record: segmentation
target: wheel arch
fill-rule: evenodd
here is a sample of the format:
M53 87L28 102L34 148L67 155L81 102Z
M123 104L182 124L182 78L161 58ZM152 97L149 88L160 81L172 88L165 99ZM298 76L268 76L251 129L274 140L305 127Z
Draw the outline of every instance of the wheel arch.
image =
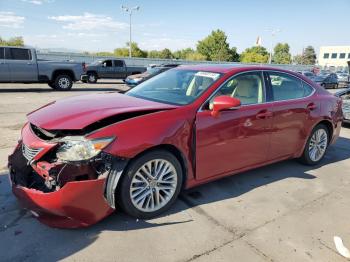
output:
M330 143L332 139L334 131L334 127L331 121L325 119L323 120L322 120L316 124L313 128L316 127L316 126L321 124L326 126L328 131L329 139L328 143Z
M67 76L71 77L72 81L76 81L77 80L75 76L73 71L72 70L64 69L66 70L58 69L60 70L55 70L52 74L51 80L53 81L60 75L69 75Z
M164 150L169 152L173 154L176 157L180 164L182 168L182 171L183 179L181 187L184 188L187 179L188 167L185 156L184 155L179 148L171 144L158 144L160 145L153 146L141 152L134 157L134 159L135 159L143 155L152 151L160 150Z
M116 158L115 161L116 172L111 172L107 177L105 185L105 197L108 203L112 208L116 209L116 196L119 189L120 191L120 182L125 172L133 161L132 160L138 158L147 153L158 150L164 150L169 152L174 155L179 162L181 166L183 179L182 180L181 191L185 187L187 179L187 174L188 168L185 157L181 151L176 146L169 144L161 144L149 148L139 153L132 158L126 159Z

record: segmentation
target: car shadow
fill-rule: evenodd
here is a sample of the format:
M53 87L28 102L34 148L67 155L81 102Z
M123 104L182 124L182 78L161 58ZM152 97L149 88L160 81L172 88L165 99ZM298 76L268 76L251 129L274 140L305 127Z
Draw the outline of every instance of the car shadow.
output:
M9 183L5 176L0 176L0 237L5 243L0 246L0 250L2 254L6 253L5 260L14 260L39 261L48 258L53 261L63 259L87 247L97 240L102 232L109 231L119 232L134 231L158 227L166 227L176 224L193 222L191 216L177 216L175 215L194 207L236 198L258 188L289 178L295 178L304 180L317 179L317 176L311 175L310 171L321 167L339 162L350 158L350 140L341 136L335 145L330 147L324 160L318 165L313 167L302 165L294 160L289 160L221 179L183 192L173 207L158 218L150 220L140 220L130 217L119 211L93 226L86 228L71 230L54 229L41 224L27 212L21 210L16 201L9 190ZM6 248L10 248L12 240L19 252L6 252ZM44 247L38 251L39 242L45 242ZM36 234L31 241L25 235ZM50 250L49 254L45 254L45 250ZM24 234L16 234L22 230ZM38 250L32 253L32 249Z

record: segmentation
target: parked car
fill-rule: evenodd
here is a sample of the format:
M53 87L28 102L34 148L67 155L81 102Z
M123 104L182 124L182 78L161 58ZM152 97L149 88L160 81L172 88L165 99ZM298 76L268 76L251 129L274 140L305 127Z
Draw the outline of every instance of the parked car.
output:
M344 123L350 123L350 88L343 90L336 93L335 95L341 98L342 100L342 107L344 119L343 120Z
M155 66L149 67L145 72L141 74L137 74L129 76L125 79L125 83L130 87L133 87L145 81L146 80L151 78L157 75L170 69L174 68L178 66L178 64L163 64L165 65Z
M316 75L310 71L300 71L299 73L303 75L311 80L312 80L314 81L316 77Z
M338 88L339 84L338 78L336 74L335 73L331 73L329 74L322 74L317 76L312 80L315 82L322 86L322 87L327 88Z
M130 75L139 74L145 72L147 68L146 67L126 66L125 61L118 59L108 59L104 60L99 60L92 63L86 66L86 74L81 77L82 82L96 83L98 79L106 78L113 79L125 79Z
M348 73L344 73L344 72L342 73L337 73L338 80L339 84L339 86L346 87L348 86L350 81L350 77Z
M342 118L341 100L307 78L296 73L276 68L251 66L211 65L181 66L158 75L142 83L124 94L115 93L95 94L66 98L47 105L27 115L28 121L23 128L20 140L9 160L9 168L13 191L17 198L43 222L54 227L79 227L93 224L120 208L128 214L137 218L147 219L161 214L173 204L182 189L190 188L207 182L286 159L298 158L303 164L312 165L320 163L329 145L335 142L340 133Z
M36 50L32 48L14 47L8 47L0 47L0 83L47 83L52 88L56 90L69 90L72 88L73 82L80 80L80 76L84 73L85 65L84 63L80 63L59 61L50 61L37 59Z

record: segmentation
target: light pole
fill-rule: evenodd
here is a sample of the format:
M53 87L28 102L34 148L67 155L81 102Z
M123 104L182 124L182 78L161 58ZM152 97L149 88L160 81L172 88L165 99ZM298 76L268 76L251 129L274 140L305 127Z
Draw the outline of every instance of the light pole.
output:
M131 51L132 51L131 47L132 41L131 32L132 28L131 23L132 15L133 11L137 11L141 8L138 6L137 6L130 8L126 6L122 5L121 7L123 11L127 12L129 15L129 57L131 58L132 56Z
M273 39L276 34L277 33L281 31L280 29L267 29L266 31L270 32L271 34L272 39L271 37L270 47L269 62L270 65L272 63L272 59L273 45Z

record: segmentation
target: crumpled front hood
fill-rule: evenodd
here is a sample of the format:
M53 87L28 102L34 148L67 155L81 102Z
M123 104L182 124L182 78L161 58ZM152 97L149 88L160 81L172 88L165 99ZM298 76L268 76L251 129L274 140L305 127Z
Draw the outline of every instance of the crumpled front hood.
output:
M162 110L175 108L176 106L150 101L116 93L102 93L100 94L94 94L71 97L53 102L32 112L27 115L29 121L33 124L41 128L48 130L78 130L83 128L100 120L123 113Z

